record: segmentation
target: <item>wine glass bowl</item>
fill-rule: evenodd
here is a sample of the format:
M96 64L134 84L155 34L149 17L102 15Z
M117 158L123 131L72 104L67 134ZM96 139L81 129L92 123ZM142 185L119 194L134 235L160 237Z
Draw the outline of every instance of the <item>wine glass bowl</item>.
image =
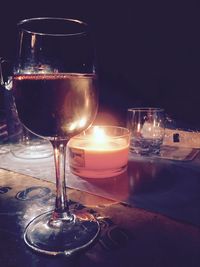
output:
M37 134L50 140L59 139L67 139L72 135L76 134L88 127L95 118L97 107L97 97L94 88L96 88L96 77L92 74L80 74L48 73L46 74L18 74L13 77L13 81L16 99L17 108L20 119L29 130Z
M96 116L98 105L98 99L97 78L95 66L95 56L94 49L90 33L87 24L81 21L63 18L49 18L34 18L21 21L18 25L19 35L16 60L13 73L13 87L18 114L21 121L28 130L41 137L50 141L53 147L56 178L56 192L55 207L53 211L42 214L29 223L25 230L24 239L27 245L33 249L39 252L51 255L57 255L59 254L70 255L91 245L95 241L99 234L100 228L98 221L89 213L79 213L70 211L66 191L65 167L66 157L66 146L70 138L75 135L88 128L92 123Z

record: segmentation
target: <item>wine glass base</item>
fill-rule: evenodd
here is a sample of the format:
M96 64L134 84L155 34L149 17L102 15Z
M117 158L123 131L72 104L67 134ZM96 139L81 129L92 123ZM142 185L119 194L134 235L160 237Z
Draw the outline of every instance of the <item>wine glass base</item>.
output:
M50 221L53 212L49 212L40 215L30 222L26 228L24 236L25 243L31 248L36 251L44 254L53 255L61 255L70 256L79 251L88 248L97 238L100 232L100 226L97 220L91 214L87 213L82 213L74 215L72 221L63 220L59 220L57 224L56 223L52 225Z

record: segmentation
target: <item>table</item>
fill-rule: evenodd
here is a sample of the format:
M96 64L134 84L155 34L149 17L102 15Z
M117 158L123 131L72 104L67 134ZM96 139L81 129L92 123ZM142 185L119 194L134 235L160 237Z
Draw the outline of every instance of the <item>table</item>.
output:
M199 162L184 163L184 169L182 164L168 161L164 162L161 169L159 159L151 160L136 160L130 159L127 177L134 176L130 181L135 183L134 190L126 191L126 183L118 184L114 191L118 190L118 196L122 199L119 201L113 197L109 199L76 189L69 188L70 206L82 209L89 209L100 220L101 226L101 234L97 243L91 248L75 257L70 258L60 257L52 257L39 254L31 250L24 244L23 237L24 228L29 221L38 214L53 208L54 204L55 186L53 182L1 168L0 175L0 266L5 267L46 267L78 266L82 267L99 266L119 267L123 266L152 267L200 267L200 225L198 223L190 223L183 219L175 220L173 216L166 216L161 212L152 210L151 207L146 209L136 204L130 205L127 200L129 198L128 194L136 192L136 197L138 197L137 192L142 192L142 200L145 195L149 196L149 188L154 191L154 185L159 185L158 181L152 179L158 177L157 172L164 174L170 165L172 172L169 172L167 178L174 172L183 174L184 173L194 174L197 183L196 187L200 188L200 181L198 184ZM173 184L167 182L163 187L169 189L167 186ZM146 198L145 205L152 199ZM196 208L200 207L200 201L199 201ZM190 205L188 209L194 209ZM174 181L172 176L170 181Z

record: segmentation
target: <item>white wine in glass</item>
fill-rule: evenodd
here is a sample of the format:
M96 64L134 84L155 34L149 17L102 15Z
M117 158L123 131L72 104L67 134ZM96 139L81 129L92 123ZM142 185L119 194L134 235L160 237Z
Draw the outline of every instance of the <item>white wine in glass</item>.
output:
M40 137L49 140L52 145L54 153L56 180L56 192L55 207L53 211L42 214L31 221L26 228L24 238L27 245L33 249L39 252L51 255L56 255L60 254L69 255L86 248L92 244L98 236L100 231L99 223L90 213L80 213L70 211L66 191L65 167L66 157L66 146L70 138L75 135L88 128L94 120L97 112L98 104L97 76L95 65L95 54L90 32L87 24L81 21L64 18L43 17L27 19L19 22L18 27L19 35L16 61L14 66L13 81L13 87L16 106L20 120L27 129Z

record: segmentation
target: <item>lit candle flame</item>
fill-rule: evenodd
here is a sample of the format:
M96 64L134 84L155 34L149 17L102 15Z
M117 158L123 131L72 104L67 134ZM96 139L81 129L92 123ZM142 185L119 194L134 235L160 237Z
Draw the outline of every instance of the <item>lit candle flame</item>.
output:
M104 129L101 128L97 126L94 126L93 133L92 137L94 142L100 144L104 143L108 140L107 139Z

